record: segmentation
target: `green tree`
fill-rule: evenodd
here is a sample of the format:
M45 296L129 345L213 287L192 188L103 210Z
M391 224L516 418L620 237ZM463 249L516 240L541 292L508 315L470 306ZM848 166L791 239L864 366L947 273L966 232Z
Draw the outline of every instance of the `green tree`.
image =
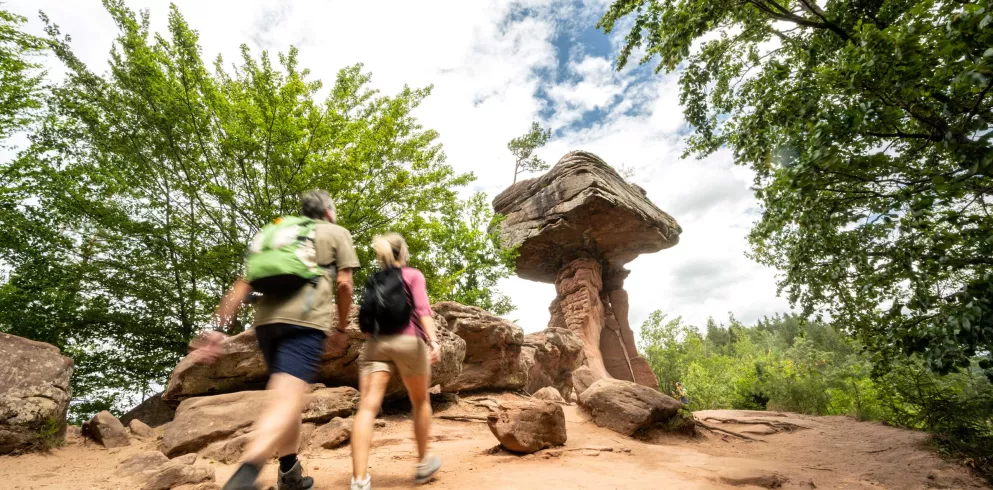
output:
M0 141L7 139L12 132L23 128L28 121L31 111L41 107L40 98L42 75L39 64L31 58L39 56L44 49L43 41L22 31L21 26L27 19L0 8Z
M550 137L551 133L551 129L543 129L538 122L534 121L528 132L521 136L515 138L508 142L507 146L515 158L515 173L513 182L516 183L517 176L523 172L535 172L547 170L549 165L535 154L535 151L546 144Z
M727 145L738 163L756 171L755 190L765 209L750 235L756 260L785 271L779 287L808 314L828 312L842 330L856 333L882 359L892 359L892 353L921 354L939 373L968 366L973 355L993 349L993 215L989 214L993 187L993 95L993 15L990 0L841 0L824 3L807 0L621 0L614 3L598 25L610 33L623 17L634 17L617 62L622 68L636 49L643 49L642 64L658 58L657 71L680 71L680 98L693 129L686 152L703 157Z
M492 288L493 282L508 273L496 243L483 229L493 218L480 197L463 203L456 192L474 178L471 174L458 174L447 164L436 132L422 127L411 114L430 93L431 87L384 95L370 88L370 76L358 65L340 69L323 102L315 97L323 86L299 66L296 48L273 59L266 51L255 57L243 45L239 64L230 71L219 57L210 70L202 58L197 35L173 6L168 17L168 35L150 33L148 12L137 15L117 0L103 2L119 29L106 75L95 73L79 60L57 26L48 21L49 45L69 70L65 82L53 88L44 120L32 135L32 146L4 167L4 193L15 205L0 225L13 231L0 257L13 272L0 289L0 330L56 344L77 361L73 384L76 413L129 405L136 397L163 382L195 333L211 324L212 311L223 290L238 276L247 242L262 226L281 215L298 213L298 194L314 187L326 189L336 198L340 223L351 231L363 265L371 262L371 236L392 230L408 237L413 256L428 275L434 300L456 299L484 306L508 305ZM368 270L361 269L355 280L361 285ZM251 321L247 310L239 324Z

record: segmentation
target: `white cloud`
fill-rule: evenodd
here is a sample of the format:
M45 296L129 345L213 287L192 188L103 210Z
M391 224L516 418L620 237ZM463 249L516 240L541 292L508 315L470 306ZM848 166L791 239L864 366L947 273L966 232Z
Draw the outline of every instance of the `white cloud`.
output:
M679 246L635 260L627 284L631 299L631 323L637 327L657 307L701 326L708 315L723 318L730 311L744 321L787 309L785 301L776 297L773 272L746 259L746 235L758 210L749 190L751 176L747 169L733 167L729 152L721 152L701 161L680 159L685 122L678 104L678 77L613 71L613 56L593 55L573 36L580 26L591 27L607 8L608 0L578 5L570 1L453 0L429 2L262 1L174 0L190 25L199 31L205 59L221 54L229 64L238 60L240 43L248 43L253 50L286 51L291 43L300 46L300 65L312 69L312 77L330 83L338 69L360 61L373 75L373 84L388 94L407 86L435 85L434 93L417 112L424 125L439 131L450 165L479 177L471 190L497 194L511 181L511 161L505 142L520 134L541 114L551 114L544 122L558 129L554 139L539 154L552 163L571 149L594 151L612 165L634 167L636 182L644 187L653 201L676 217L684 229ZM43 10L72 37L75 52L96 70L103 72L116 28L98 1L12 0L4 7L30 17L32 31L41 32L36 10ZM529 331L545 328L554 287L513 278L501 285L520 308L510 315ZM169 7L166 0L128 0L131 9L150 8L153 30L164 31ZM560 65L555 40L572 40ZM576 124L594 109L604 114L597 122ZM620 28L609 39L615 53L626 29ZM50 73L57 78L63 71L53 63ZM526 6L530 15L518 15Z

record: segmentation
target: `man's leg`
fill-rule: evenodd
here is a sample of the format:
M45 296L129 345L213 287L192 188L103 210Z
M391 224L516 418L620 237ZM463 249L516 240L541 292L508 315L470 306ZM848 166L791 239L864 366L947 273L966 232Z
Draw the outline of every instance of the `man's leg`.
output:
M351 440L353 463L353 476L356 481L364 481L367 475L368 461L371 444L374 421L381 407L386 388L391 378L391 371L374 371L360 378L359 382L360 388L360 406L354 418Z
M255 427L255 436L243 455L243 460L261 467L266 461L286 446L298 442L299 432L305 396L310 388L306 381L285 373L275 373L270 377L267 387L270 396L268 405L258 420Z

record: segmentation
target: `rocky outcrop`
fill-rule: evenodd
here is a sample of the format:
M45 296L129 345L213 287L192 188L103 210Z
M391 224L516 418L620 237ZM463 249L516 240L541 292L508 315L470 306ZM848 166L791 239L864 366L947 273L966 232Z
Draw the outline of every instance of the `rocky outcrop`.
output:
M482 389L522 389L527 382L527 372L521 369L520 357L524 339L523 329L511 322L491 314L480 308L451 302L441 302L432 307L435 312L445 318L448 329L466 341L466 353L461 374L455 378L442 385L442 390L448 392L468 391Z
M156 433L150 426L137 419L133 419L128 425L129 430L133 436L146 439L152 439L156 438Z
M489 415L487 421L491 431L505 449L513 452L529 454L546 448L565 444L567 437L564 411L559 405L551 402L537 401L501 403L496 412Z
M614 378L632 381L658 389L658 383L649 365L638 355L628 320L627 294L622 284L628 273L623 266L642 253L653 253L677 244L681 229L673 218L656 207L646 196L644 190L625 182L612 168L594 154L578 151L568 153L547 173L539 178L520 182L501 193L494 201L495 211L506 216L501 225L501 235L504 245L518 247L517 273L522 278L555 284L557 296L550 307L550 327L571 329L583 340L586 364L596 379Z
M458 336L465 340L467 350L461 375L442 385L443 392L458 392L478 390L523 390L531 393L549 385L563 392L571 391L571 372L583 363L583 344L579 337L569 330L552 328L541 332L525 335L520 327L509 321L491 314L477 307L467 306L456 303L444 302L433 306L435 312L445 318L448 328Z
M651 388L631 382L613 379L600 379L594 383L579 396L579 404L590 413L596 425L630 436L657 423L667 422L677 417L682 404L678 401Z
M534 393L531 397L537 400L549 401L550 402L563 404L567 402L565 400L561 395L558 390L554 388L549 386L541 389Z
M126 425L130 424L132 420L139 420L153 428L163 425L171 421L175 414L175 407L167 404L162 400L162 393L158 393L151 396L125 414L120 418L121 422Z
M73 360L61 355L59 349L51 345L7 334L0 333L0 454L4 454L48 447L61 441L65 433L67 412L70 399L69 381L73 370Z
M529 393L534 393L545 387L552 387L559 391L563 396L568 396L572 391L572 372L583 365L585 359L583 342L579 336L571 330L558 328L549 328L543 331L526 335L524 339L524 345L522 349L522 363L528 370L528 381L524 389Z
M158 467L168 462L169 458L159 451L145 451L126 458L119 463L116 472L117 476L135 476Z
M245 391L236 393L186 399L177 409L175 419L165 427L162 440L162 449L167 456L172 457L201 450L214 442L238 436L247 433L261 410L270 399L270 393L263 391ZM358 399L358 391L349 387L319 388L312 392L303 413L303 422L325 422L337 417L347 417L354 413Z
M90 438L101 444L107 448L113 448L126 446L130 445L130 439L127 431L121 422L108 411L102 411L93 416L89 421L83 424L82 431L85 436Z
M267 371L253 328L228 339L223 345L224 353L212 364L197 363L191 358L183 359L174 370L162 397L165 402L174 406L191 397L263 389L267 378ZM328 347L325 351L316 381L331 386L358 386L358 358L366 338L358 328L357 307L353 307L346 330L350 340L347 348L341 352ZM439 326L438 334L442 352L442 361L432 367L432 379L435 384L446 383L458 376L461 372L466 349L465 342L445 328L444 318L436 314L435 319ZM396 378L387 392L392 397L403 393L402 383Z

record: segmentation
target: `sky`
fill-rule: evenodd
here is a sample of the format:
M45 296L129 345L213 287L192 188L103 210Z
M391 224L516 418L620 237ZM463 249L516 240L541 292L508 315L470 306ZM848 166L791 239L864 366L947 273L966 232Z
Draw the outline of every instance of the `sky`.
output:
M657 308L692 325L703 326L709 316L726 323L729 313L745 323L789 310L788 302L776 295L776 271L747 259L747 233L762 211L750 188L753 176L749 169L734 165L731 153L725 150L703 159L681 159L685 136L691 133L678 102L678 73L654 74L652 65L630 66L619 72L613 66L625 30L607 35L594 27L611 1L461 0L355 2L332 0L173 0L193 29L198 30L205 59L221 54L228 63L238 60L241 43L255 51L285 52L293 45L300 49L300 66L310 68L313 77L331 83L340 68L360 62L372 74L372 84L385 93L397 93L405 84L416 88L434 84L433 93L415 113L424 126L438 131L450 165L460 172L473 172L478 178L465 193L486 192L491 198L511 184L514 162L505 144L526 131L534 119L553 130L551 141L537 153L551 164L573 149L593 152L614 166L634 169L632 181L645 188L650 199L679 222L683 229L678 246L633 260L625 287L630 294L630 323L636 329ZM3 7L30 18L28 30L41 34L40 9L70 35L75 53L94 70L103 73L117 28L98 0L7 0ZM553 285L510 278L499 285L518 308L508 316L529 332L545 329L549 318L548 307L555 295ZM153 31L164 32L170 2L159 0L127 0L129 8L150 10ZM48 62L49 76L56 80L65 71L53 61Z

